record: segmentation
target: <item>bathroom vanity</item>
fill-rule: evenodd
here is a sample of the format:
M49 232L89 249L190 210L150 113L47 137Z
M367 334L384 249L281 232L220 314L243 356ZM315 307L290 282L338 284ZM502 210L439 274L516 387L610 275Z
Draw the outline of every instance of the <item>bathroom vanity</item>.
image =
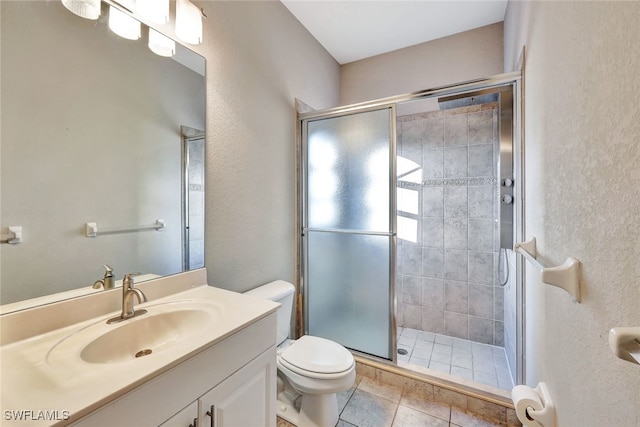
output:
M276 303L207 286L203 269L142 283L138 286L150 301L135 307L148 310L146 314L114 324L106 324L107 319L119 313L118 289L2 315L2 345L0 353L2 367L1 390L2 425L147 426L275 426L276 356Z

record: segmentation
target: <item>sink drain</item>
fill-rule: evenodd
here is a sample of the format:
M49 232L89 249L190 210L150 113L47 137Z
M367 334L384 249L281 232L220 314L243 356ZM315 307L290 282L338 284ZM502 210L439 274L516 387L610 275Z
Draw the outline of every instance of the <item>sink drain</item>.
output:
M152 353L152 350L150 349L146 349L138 351L135 355L136 358L142 357L148 355Z
M397 351L398 354L403 355L407 355L408 353L409 352L405 349L401 348L400 347Z

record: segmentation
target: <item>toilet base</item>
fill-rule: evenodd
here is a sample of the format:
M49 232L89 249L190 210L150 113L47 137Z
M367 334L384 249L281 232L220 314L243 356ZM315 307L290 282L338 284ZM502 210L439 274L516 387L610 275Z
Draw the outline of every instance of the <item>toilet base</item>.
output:
M337 398L336 393L319 394L315 395L309 394L301 394L296 391L286 379L283 379L279 374L278 379L278 389L276 405L276 412L277 416L291 423L298 427L334 427L337 423L339 418Z
M276 412L279 417L299 427L334 427L337 423L339 419L337 400L336 393L332 394L312 395L302 396L300 410L297 409L295 403L283 396L278 396Z
M337 397L335 393L330 394L310 395L304 395L302 399L298 427L334 427L337 423L339 418L337 401Z
M300 425L299 424L299 408L295 408L295 402L293 402L286 396L282 393L278 393L276 404L276 412L277 416L283 419L296 426Z

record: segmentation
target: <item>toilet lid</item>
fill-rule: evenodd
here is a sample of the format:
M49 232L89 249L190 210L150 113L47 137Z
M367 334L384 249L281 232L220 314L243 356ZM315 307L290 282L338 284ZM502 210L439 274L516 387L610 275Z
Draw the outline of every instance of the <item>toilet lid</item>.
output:
M327 374L344 372L352 368L354 361L352 354L349 351L339 344L323 338L313 336L305 335L294 342L280 354L280 359L286 362L291 366L306 371L321 374Z

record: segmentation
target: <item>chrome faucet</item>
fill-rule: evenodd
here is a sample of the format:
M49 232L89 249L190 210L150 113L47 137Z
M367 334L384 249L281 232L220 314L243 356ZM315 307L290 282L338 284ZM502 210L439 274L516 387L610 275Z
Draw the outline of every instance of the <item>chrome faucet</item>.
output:
M139 303L147 302L148 300L145 294L139 289L134 287L134 283L132 277L141 274L139 273L130 273L125 275L122 284L122 310L121 315L108 320L107 323L113 323L125 320L147 313L146 309L138 310L134 310L134 306L133 297L135 296Z

